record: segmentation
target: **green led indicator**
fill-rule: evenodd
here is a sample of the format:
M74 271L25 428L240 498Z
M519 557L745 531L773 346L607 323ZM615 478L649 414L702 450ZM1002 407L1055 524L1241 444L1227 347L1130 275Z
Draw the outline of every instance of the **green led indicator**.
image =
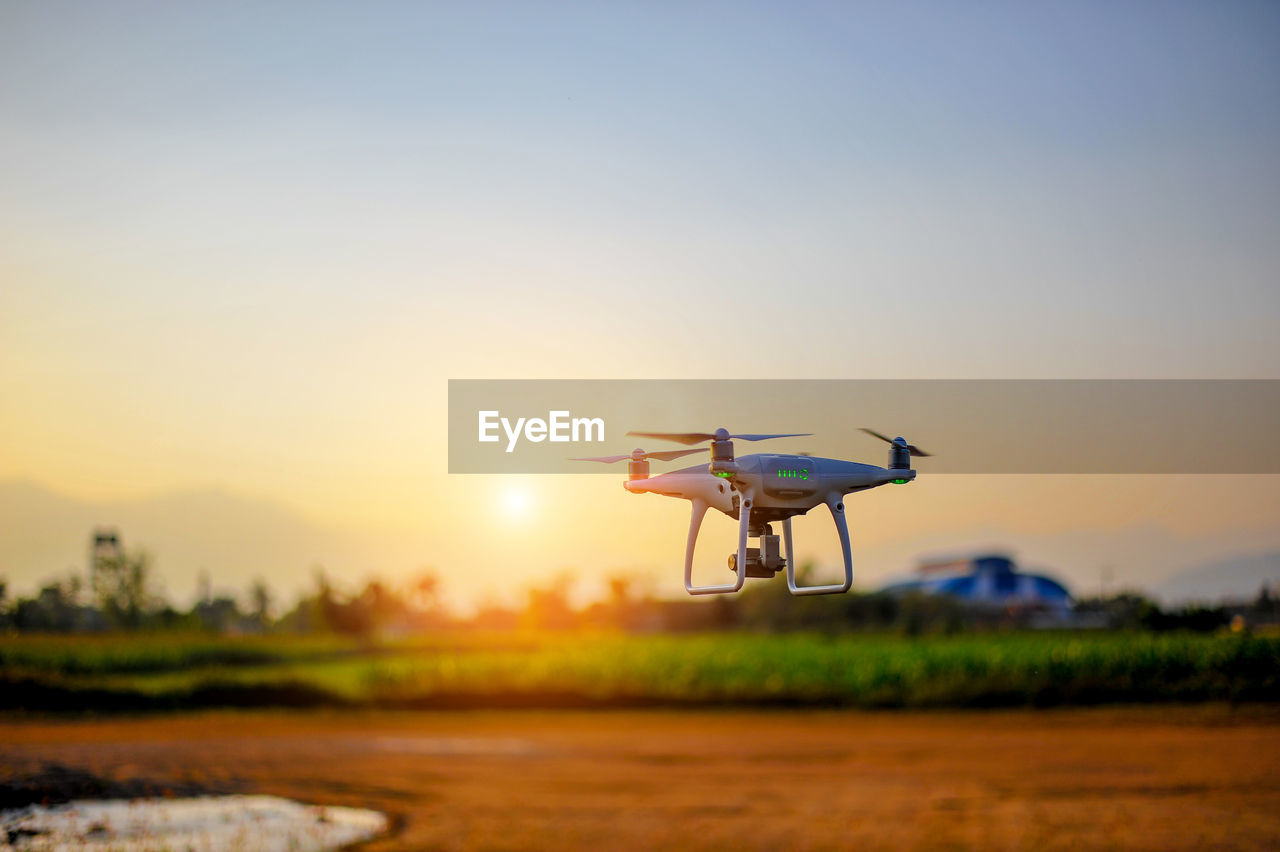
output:
M724 478L729 478L733 475L728 472L714 472L716 476Z
M806 469L779 469L776 473L777 478L796 478L805 480L809 479L810 471Z
M906 484L909 480L902 478L898 478L890 481L894 484Z

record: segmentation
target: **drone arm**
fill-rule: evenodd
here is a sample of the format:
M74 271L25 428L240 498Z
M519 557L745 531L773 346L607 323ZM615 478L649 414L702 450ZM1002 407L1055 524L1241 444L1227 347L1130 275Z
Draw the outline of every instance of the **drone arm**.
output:
M850 538L843 503L838 494L828 498L826 503L832 515L841 542L844 567L844 582L839 584L812 586L797 586L796 581L796 566L794 554L791 519L786 517L782 523L786 556L786 565L788 588L793 595L843 594L852 587L853 573Z
M743 587L746 577L746 546L748 537L750 509L752 501L749 495L743 494L740 506L738 548L735 580L729 583L698 586L693 585L693 559L698 535L702 521L708 509L708 504L700 498L693 498L690 525L686 547L684 576L686 591L692 595L735 593Z

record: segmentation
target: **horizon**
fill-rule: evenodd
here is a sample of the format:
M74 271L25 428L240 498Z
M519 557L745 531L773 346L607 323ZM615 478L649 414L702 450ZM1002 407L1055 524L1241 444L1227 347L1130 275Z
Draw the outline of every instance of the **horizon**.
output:
M341 592L353 593L372 579L402 587L426 571L438 577L443 602L454 612L466 613L487 602L518 606L526 593L549 582L569 582L569 600L581 604L601 598L611 577L628 575L642 588L662 598L681 598L677 555L660 536L658 551L671 550L664 561L631 564L563 565L551 575L528 574L504 587L496 583L468 584L457 569L427 555L414 561L410 546L392 544L312 520L284 505L214 487L139 496L119 501L80 501L29 480L0 480L0 510L10 505L14 490L35 489L40 497L63 501L80 515L62 513L61 529L68 532L79 522L84 532L63 540L36 530L44 555L34 559L49 568L17 573L6 569L23 561L20 554L34 542L16 536L0 543L0 575L9 581L10 594L30 594L45 582L64 579L69 572L86 572L87 542L98 526L117 529L128 552L146 552L164 593L177 604L198 601L201 578L208 578L213 594L243 597L254 580L263 579L290 603L314 590L314 572L323 569ZM855 589L868 593L932 560L992 553L1009 554L1023 571L1045 571L1065 583L1076 599L1133 590L1166 604L1238 600L1256 595L1258 588L1243 588L1248 576L1261 575L1263 582L1280 583L1280 547L1269 536L1179 537L1170 530L1149 523L1112 529L1064 530L1054 533L984 531L956 537L950 546L944 537L921 549L882 543L855 557ZM203 561L193 557L208 541L192 541L168 509L219 506L229 509L232 532L243 532L252 518L270 517L270 523L253 531L242 561L227 563L225 552ZM1247 576L1223 576L1221 593L1163 594L1160 588L1199 569L1235 563ZM286 555L298 538L294 525L300 525L317 554L310 559ZM1094 557L1084 564L1067 562L1073 547ZM1114 480L1122 477L1103 475L1056 475L1062 479ZM818 550L819 568L831 569L831 547ZM293 584L270 581L283 575L297 580ZM1145 551L1149 559L1126 561ZM172 584L174 575L188 580L185 584Z

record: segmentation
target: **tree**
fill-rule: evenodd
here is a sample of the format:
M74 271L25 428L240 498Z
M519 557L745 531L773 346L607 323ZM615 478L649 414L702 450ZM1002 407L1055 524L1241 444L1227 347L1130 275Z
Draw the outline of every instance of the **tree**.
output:
M250 587L250 595L252 608L250 614L258 623L264 625L268 623L273 602L273 595L269 587L262 578L256 578Z
M417 609L424 612L430 612L435 610L439 603L440 586L438 577L432 569L426 569L412 582L412 600Z
M94 612L78 605L75 591L69 581L55 581L42 586L34 598L18 599L13 606L10 614L12 622L19 630L65 632L102 626L100 622L94 624Z
M521 619L526 627L544 630L563 630L573 628L576 622L575 614L569 603L567 590L572 584L572 577L566 573L555 577L546 587L532 587L528 593L528 603Z
M107 556L96 559L92 567L91 588L99 609L111 624L131 629L139 627L145 614L152 604L150 560L146 553L138 552L133 554L123 553L117 556Z

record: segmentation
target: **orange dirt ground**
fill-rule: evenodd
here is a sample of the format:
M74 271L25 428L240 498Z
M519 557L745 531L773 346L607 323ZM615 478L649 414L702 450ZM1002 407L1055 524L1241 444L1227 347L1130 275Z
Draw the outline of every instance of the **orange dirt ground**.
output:
M1280 844L1280 709L1204 707L935 713L644 711L574 712L227 712L91 721L0 719L0 773L27 771L48 760L118 779L194 780L224 790L272 793L311 802L377 808L391 815L395 831L365 849L655 849L1146 848L1277 848Z

